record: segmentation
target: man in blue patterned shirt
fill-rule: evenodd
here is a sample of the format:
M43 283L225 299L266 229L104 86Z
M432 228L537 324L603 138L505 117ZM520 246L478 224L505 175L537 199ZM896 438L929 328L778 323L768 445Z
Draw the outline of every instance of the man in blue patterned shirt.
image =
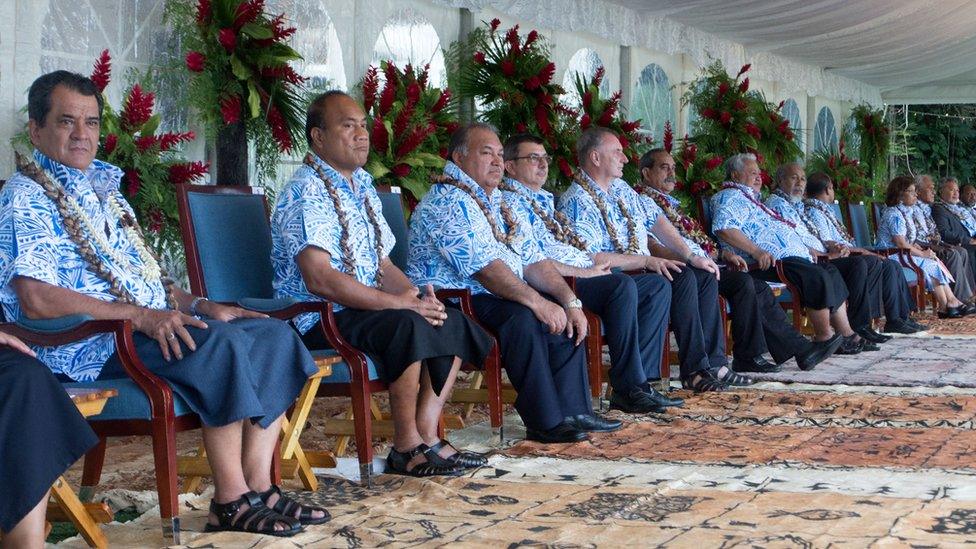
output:
M620 428L620 421L610 421L592 413L583 342L587 326L581 303L532 237L532 228L520 222L497 189L503 178L503 148L494 129L487 124L473 124L460 128L452 136L448 152L450 161L411 216L408 276L418 284L432 284L437 287L470 289L477 318L498 335L503 365L518 394L515 405L526 426L528 438L543 442L571 442L587 439L587 431L611 431Z
M301 531L301 524L328 520L324 509L292 503L272 486L269 472L283 414L292 405L310 375L316 371L313 360L288 324L253 312L208 301L177 288L163 273L154 254L147 246L132 209L119 190L122 169L95 159L99 141L103 100L100 91L88 77L57 70L36 79L28 93L29 134L35 147L32 161L18 157L18 171L0 190L0 295L6 319L43 319L85 314L94 319L131 320L135 351L145 367L172 387L173 393L198 415L215 485L208 528L292 535ZM37 349L37 356L65 382L128 378L111 334L91 337L75 343ZM177 504L175 495L161 505L174 533L179 531L179 519L172 516Z
M459 451L438 436L438 421L462 361L481 364L491 347L490 337L468 317L437 300L430 285L422 293L388 258L396 241L381 212L381 205L370 176L363 168L370 148L365 114L359 103L343 92L330 91L313 99L306 118L306 136L311 152L279 195L272 221L274 283L277 294L302 300L331 300L338 332L350 345L364 352L375 365L379 378L388 385L395 432L387 466L388 471L415 476L454 475L487 462L481 455ZM330 346L315 314L294 321L307 346L316 350Z
M841 342L839 338L832 342L810 342L793 328L766 281L748 275L746 261L729 249L718 250L716 242L704 231L699 223L681 212L679 201L671 196L676 184L674 159L665 149L652 149L641 157L639 165L642 180L637 189L647 208L659 207L695 254L723 260L724 264L719 282L719 292L727 300L730 307L731 335L734 342L732 368L738 372L779 372L779 365L793 357L801 369L809 370L833 354ZM651 244L653 252L664 257L679 258L671 249L655 242ZM763 356L768 350L776 364L769 363Z
M893 294L898 291L895 284L899 281L904 282L904 278L893 263L874 254L849 254L851 249L831 243L820 237L816 227L806 215L803 199L807 181L803 166L796 162L779 165L774 176L775 188L765 202L770 209L792 223L816 262L828 262L836 268L842 277L848 290L847 310L849 323L865 342L862 350L877 350L868 343L880 344L891 338L878 333L872 328L872 319L880 317L883 312L880 306L886 286Z
M872 254L869 250L857 247L841 220L837 218L831 205L835 201L834 189L831 179L824 172L818 172L811 175L806 182L804 206L806 216L818 235L830 247L847 249L849 253ZM883 276L884 289L882 293L883 303L883 311L887 320L882 332L909 334L926 329L926 327L914 321L910 316L914 301L903 274L903 266L894 258L887 261L891 265Z
M742 256L750 258L758 268L752 274L768 281L779 281L775 262L780 261L787 279L800 290L802 305L807 308L817 341L827 341L839 335L846 339L837 352L850 354L860 352L862 344L848 322L846 308L847 289L835 266L816 264L800 236L794 229L795 225L772 211L761 202L759 191L761 187L760 170L754 154L741 153L726 159L727 181L719 192L712 197L712 230L722 243L732 247Z
M587 244L587 251L594 255L596 261L608 260L611 266L627 270L646 270L656 274L640 275L654 277L663 276L672 282L670 321L678 342L680 367L683 384L697 392L726 390L730 384L747 385L752 380L730 370L724 347L724 335L718 303L717 277L720 270L710 258L694 255L657 206L645 208L635 191L621 179L623 166L627 161L617 135L605 128L595 127L583 133L577 142L577 154L581 167L576 180L560 199L559 209L572 223L575 231ZM651 256L648 246L652 236L676 251L683 262Z
M576 277L575 290L585 308L601 317L610 356L609 384L612 389L610 408L633 413L663 412L665 406L681 405L684 401L666 398L649 384L660 377L660 363L664 346L671 289L663 277L632 277L622 273L609 273L609 262L596 264L579 237L562 214L556 211L552 194L542 188L548 178L549 159L542 139L528 134L518 134L506 140L504 148L506 173L511 177L502 184L504 198L523 224L530 227L543 252L552 262L561 275Z

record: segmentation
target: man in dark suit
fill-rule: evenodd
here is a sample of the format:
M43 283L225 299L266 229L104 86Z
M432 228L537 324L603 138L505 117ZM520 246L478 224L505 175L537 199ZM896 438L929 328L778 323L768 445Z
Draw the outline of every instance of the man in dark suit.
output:
M960 189L956 179L951 177L943 180L939 188L939 195L932 207L932 215L943 242L964 247L970 256L970 264L976 266L976 222L976 215L960 201Z

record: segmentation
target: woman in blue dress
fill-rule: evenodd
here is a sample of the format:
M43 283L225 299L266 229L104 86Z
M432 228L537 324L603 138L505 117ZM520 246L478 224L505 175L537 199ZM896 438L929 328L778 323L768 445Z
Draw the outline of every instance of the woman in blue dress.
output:
M953 280L948 270L931 249L924 249L915 243L915 238L917 229L913 219L913 209L917 201L914 179L907 176L899 176L890 181L887 188L885 202L886 206L878 222L877 235L877 246L882 247L895 247L908 250L915 264L919 266L925 275L926 288L934 293L938 304L938 317L943 318L953 318L964 316L964 305L953 293L949 285Z

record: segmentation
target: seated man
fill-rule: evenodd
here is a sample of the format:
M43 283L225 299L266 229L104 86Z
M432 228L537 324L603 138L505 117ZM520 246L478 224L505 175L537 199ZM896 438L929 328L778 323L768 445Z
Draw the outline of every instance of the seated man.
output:
M35 353L20 340L0 331L0 441L3 451L3 464L0 468L0 484L3 488L3 496L0 500L0 548L43 548L48 496L52 484L62 473L96 444L99 440L49 369L35 358Z
M880 307L885 289L894 295L899 289L894 285L900 280L904 285L904 278L894 264L873 254L861 254L851 255L849 248L830 243L821 238L816 227L807 216L802 202L807 182L803 166L795 162L778 166L774 178L775 188L765 201L766 206L785 219L791 222L815 261L828 260L840 273L848 290L848 320L855 330L866 342L863 350L877 350L876 344L888 341L891 336L883 336L872 329L872 319L881 317Z
M635 191L621 179L623 165L627 162L617 135L603 127L593 127L583 133L577 143L577 154L581 168L574 182L561 198L559 208L568 219L597 262L608 261L612 267L628 270L647 270L657 273L640 276L664 277L671 281L672 291L670 321L678 343L681 377L684 386L697 392L726 390L729 385L748 385L752 380L730 370L724 348L724 335L718 303L717 280L719 269L710 258L694 255L657 207L647 212ZM652 235L676 252L683 262L651 256L648 247Z
M976 186L969 184L965 184L960 190L960 199L963 205L976 217Z
M448 150L450 160L411 216L408 275L416 284L431 284L437 287L470 289L476 317L498 335L502 364L518 394L515 406L526 426L528 439L544 442L572 442L587 439L586 431L612 431L621 428L621 422L608 420L592 413L583 342L587 326L581 303L531 237L531 228L521 224L497 190L503 176L503 149L494 129L486 124L470 124L453 133Z
M960 192L958 182L955 178L947 178L942 181L939 192L931 209L931 213L942 241L947 244L961 247L968 252L970 265L976 265L976 212L966 207L960 200Z
M792 284L799 288L803 306L807 308L816 341L826 341L834 336L835 331L845 338L837 354L855 354L861 351L862 342L850 327L846 312L847 289L835 266L816 264L792 223L772 211L759 200L761 184L760 171L754 154L741 153L726 159L726 172L728 180L712 198L712 229L721 242L733 248L739 255L748 256L758 267L751 273L767 281L778 281L774 261L782 261L786 276Z
M272 219L273 258L276 294L304 300L331 300L341 337L371 358L383 383L388 383L395 435L386 466L389 472L419 476L462 474L464 468L484 466L484 456L458 451L436 434L441 413L462 361L481 364L493 345L489 335L455 308L447 308L437 300L429 286L421 293L391 261L389 255L396 242L386 222L370 175L363 168L370 148L365 114L359 103L343 92L331 91L317 96L308 107L305 136L312 151L281 192ZM318 324L318 315L308 314L294 320L308 347L318 350L329 346Z
M976 296L976 275L974 275L974 265L970 261L970 253L960 246L943 242L933 215L932 206L935 200L936 194L934 182L928 174L920 174L915 177L915 184L918 200L914 208L914 214L913 218L916 229L916 244L933 250L946 266L954 279L954 283L952 287L953 293L958 299L966 303L972 303ZM966 314L973 314L974 308Z
M620 273L609 274L608 263L597 264L585 250L586 246L561 214L555 212L552 194L542 189L548 177L548 157L542 139L531 135L521 134L510 137L505 144L505 171L511 177L502 184L504 200L523 223L530 227L543 252L552 262L561 275L577 277L576 292L585 307L600 316L610 354L609 384L612 389L610 407L633 413L662 412L665 406L681 405L681 399L669 399L655 390L649 383L660 378L660 366L667 326L671 288L662 277L633 277Z
M865 255L874 254L871 251L857 247L841 221L835 217L834 209L829 206L834 203L835 196L832 182L826 174L819 172L811 175L806 184L804 206L805 218L813 229L814 234L830 248ZM927 329L927 327L916 322L910 315L914 302L909 288L903 274L903 269L897 257L893 257L885 263L885 270L882 277L882 307L886 320L883 332L909 334ZM871 316L878 317L878 311L873 311ZM872 306L877 302L871 300Z
M654 209L648 200L661 209L695 255L724 260L719 281L719 292L730 304L731 333L734 343L732 368L737 371L770 372L780 371L779 365L794 357L800 370L809 370L833 354L842 342L839 336L827 341L811 343L794 329L766 282L748 274L745 260L727 248L720 251L717 243L709 237L697 220L682 214L678 200L670 196L676 185L674 158L664 149L652 149L641 157L639 166L642 179L638 189L647 210ZM655 243L651 246L654 252L667 257L671 250ZM768 350L776 363L772 365L762 357Z
M147 245L132 210L119 191L122 169L95 159L100 131L102 97L91 79L63 70L38 77L28 94L29 135L35 147L32 161L18 157L18 172L0 189L0 297L6 318L46 318L83 314L99 319L126 319L132 321L136 351L147 368L167 382L201 418L204 443L216 486L208 523L210 530L243 530L289 536L302 530L302 523L321 523L329 518L323 509L295 503L271 484L270 469L283 415L317 368L296 334L286 323L235 307L225 306L194 296L174 286L162 272L156 256ZM126 377L110 333L69 344L38 349L38 358L61 377L78 381Z

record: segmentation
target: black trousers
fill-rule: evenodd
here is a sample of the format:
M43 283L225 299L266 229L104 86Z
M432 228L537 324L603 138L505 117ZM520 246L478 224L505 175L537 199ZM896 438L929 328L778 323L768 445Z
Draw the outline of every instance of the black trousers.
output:
M731 333L734 344L733 357L742 360L750 360L768 351L777 364L782 363L810 349L811 343L794 329L766 282L751 276L745 272L723 269L718 287L720 293L727 301L730 309Z
M55 479L97 443L98 439L49 369L36 359L6 347L0 348L0 460L0 531L9 532L38 504Z
M833 312L848 299L848 291L846 285L837 268L831 264L817 264L803 258L787 257L782 260L784 274L788 281L797 287L801 295L799 296L802 306L815 310L828 309ZM752 271L752 275L767 281L780 282L775 267L761 271Z
M488 294L472 295L472 304L478 320L497 335L503 366L518 393L515 406L527 428L538 430L552 429L568 416L591 413L592 409L587 375L585 349L583 345L578 346L563 333L552 334L526 306Z
M604 331L604 339L609 349L611 364L609 372L609 382L614 391L628 394L630 390L643 385L650 380L660 378L660 368L671 300L671 287L663 277L646 275L630 276L619 272L605 276L576 279L576 292L584 307L600 317Z
M671 309L670 314L671 328L675 334L679 349L680 372L683 379L693 376L696 372L707 369L719 368L728 364L724 346L724 336L718 299L718 282L713 274L687 265L680 273L673 273Z
M882 275L883 268L879 259L872 256L855 255L831 260L830 264L834 265L840 273L848 290L847 314L850 325L854 330L869 327L872 319L879 310L883 292Z
M881 304L879 305L873 300L871 301L872 309L871 318L878 318L883 315L888 320L904 320L908 318L915 303L903 273L902 267L889 259L873 256L866 256L871 261L875 261L880 264L881 272Z

